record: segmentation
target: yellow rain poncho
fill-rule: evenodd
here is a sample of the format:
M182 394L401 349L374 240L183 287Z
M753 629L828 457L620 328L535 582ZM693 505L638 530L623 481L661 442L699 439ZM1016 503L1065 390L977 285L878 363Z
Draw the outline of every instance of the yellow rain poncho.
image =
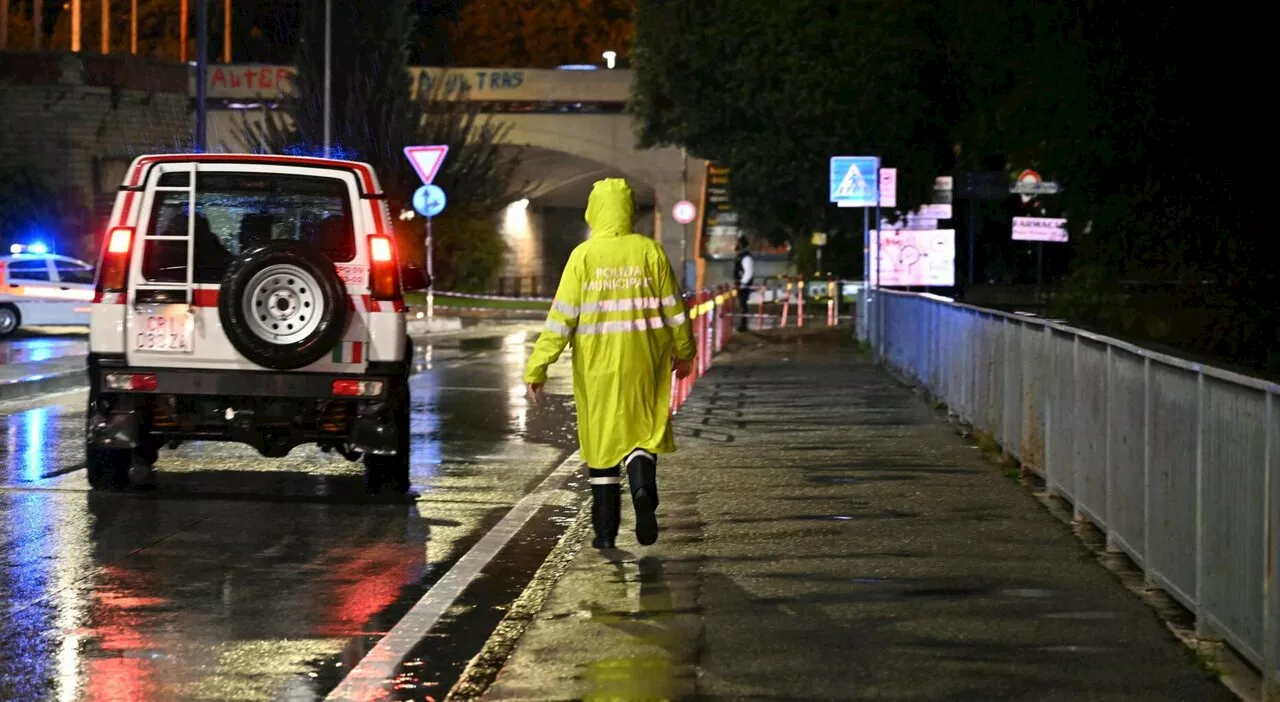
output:
M596 181L585 214L592 236L573 250L562 276L551 311L527 365L524 380L528 383L545 383L547 367L558 359L567 344L573 342L572 366L581 455L589 468L613 468L637 447L656 454L674 452L675 446L669 415L673 359L690 360L697 354L689 319L669 261L661 246L649 237L632 233L633 193L622 178Z

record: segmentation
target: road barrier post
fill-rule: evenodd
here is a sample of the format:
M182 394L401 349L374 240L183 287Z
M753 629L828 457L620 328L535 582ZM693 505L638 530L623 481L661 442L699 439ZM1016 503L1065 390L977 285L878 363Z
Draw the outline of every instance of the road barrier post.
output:
M789 313L790 301L792 286L791 280L787 280L785 288L784 299L781 317L780 326L781 330L786 328Z
M757 331L764 331L764 308L767 289L766 281L761 281L759 289L760 298L759 296L757 319Z
M838 322L838 315L836 307L836 285L832 279L828 276L828 282L827 286L828 294L828 327L834 327Z
M798 287L797 325L798 328L802 328L804 319L804 309L805 291L804 278L800 276Z

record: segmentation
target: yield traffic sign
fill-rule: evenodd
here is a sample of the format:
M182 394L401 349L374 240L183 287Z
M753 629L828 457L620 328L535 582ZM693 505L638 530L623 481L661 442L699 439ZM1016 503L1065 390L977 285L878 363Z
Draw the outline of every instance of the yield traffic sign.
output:
M424 184L431 185L448 151L448 145L424 145L422 146L412 146L404 147L404 153Z

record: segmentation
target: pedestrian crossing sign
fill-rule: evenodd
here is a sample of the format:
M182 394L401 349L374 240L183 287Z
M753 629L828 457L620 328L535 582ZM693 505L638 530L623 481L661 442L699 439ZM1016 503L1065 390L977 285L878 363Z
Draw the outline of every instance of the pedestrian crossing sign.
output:
M830 169L830 201L844 207L875 207L879 200L879 157L855 157L838 156L831 158Z

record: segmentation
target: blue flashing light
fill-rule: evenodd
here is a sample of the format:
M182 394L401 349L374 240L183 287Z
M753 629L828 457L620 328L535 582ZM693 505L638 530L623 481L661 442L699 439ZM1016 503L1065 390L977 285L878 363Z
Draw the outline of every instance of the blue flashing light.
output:
M293 144L284 149L284 155L320 158L326 158L323 146L319 146L303 144ZM359 160L357 151L346 149L339 145L333 143L330 147L327 157L336 160Z
M598 66L590 64L565 64L557 67L557 70L567 70L590 71L599 70Z
M47 246L41 242L35 242L28 247L28 252L35 254L47 254L48 250Z

